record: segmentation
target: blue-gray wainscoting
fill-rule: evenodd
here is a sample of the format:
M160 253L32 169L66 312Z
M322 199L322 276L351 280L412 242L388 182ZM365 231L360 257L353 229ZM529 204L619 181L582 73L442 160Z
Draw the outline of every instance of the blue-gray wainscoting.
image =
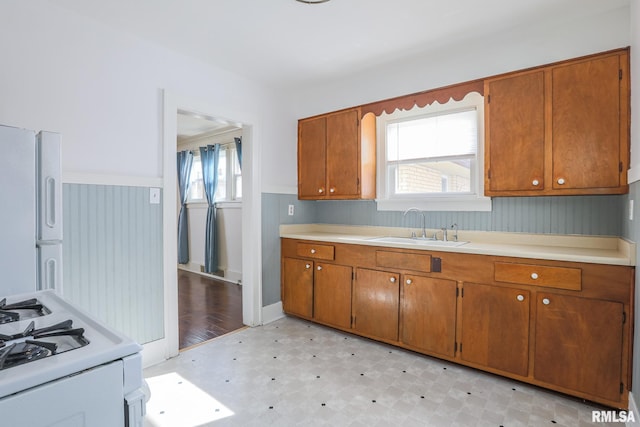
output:
M164 333L162 214L162 204L149 204L149 188L78 184L63 184L64 215L63 258L63 294L67 298L111 326L141 343L146 343L162 338Z
M492 212L425 212L427 228L439 228L457 223L460 229L473 230L557 234L610 235L621 236L623 231L623 213L626 208L628 196L607 196L525 197L494 198ZM419 220L415 214L404 218L401 212L377 211L375 201L299 201L296 195L284 194L262 193L263 306L280 301L280 258L279 225L295 223L315 223L407 227L419 227ZM295 206L295 216L287 215L289 203Z

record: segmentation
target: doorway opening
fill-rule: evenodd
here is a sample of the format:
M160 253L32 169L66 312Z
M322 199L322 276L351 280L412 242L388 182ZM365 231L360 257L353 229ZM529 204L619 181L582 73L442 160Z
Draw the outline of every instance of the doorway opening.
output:
M242 166L242 124L185 110L179 109L177 113L177 152L191 153L190 172L187 177L184 195L184 213L187 217L187 243L182 249L181 260L178 266L178 295L179 351L233 331L242 327ZM203 163L200 150L216 145L217 160L215 202L216 220L215 227L217 270L205 273L205 241L208 204L203 177ZM182 209L179 199L177 209Z
M164 287L164 337L143 346L143 366L150 366L179 354L179 348L177 250L178 199L177 182L177 115L179 111L188 111L208 117L234 118L235 123L241 123L243 151L242 214L242 323L247 326L256 326L262 324L262 252L261 245L254 242L261 242L261 208L260 161L262 148L256 137L256 130L262 127L261 117L242 110L235 110L223 105L212 104L203 100L176 94L164 89L161 94L163 101L162 113L163 155L162 161L163 179L163 265Z

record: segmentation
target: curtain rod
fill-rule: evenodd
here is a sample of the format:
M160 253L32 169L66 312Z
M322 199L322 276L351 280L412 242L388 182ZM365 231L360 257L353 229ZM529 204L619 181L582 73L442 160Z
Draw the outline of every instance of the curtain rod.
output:
M235 146L235 142L230 142L226 143L220 143L216 144L222 146L220 147ZM191 149L187 150L190 151L194 154L199 154L199 148L197 149ZM209 145L217 145L215 144L206 144Z

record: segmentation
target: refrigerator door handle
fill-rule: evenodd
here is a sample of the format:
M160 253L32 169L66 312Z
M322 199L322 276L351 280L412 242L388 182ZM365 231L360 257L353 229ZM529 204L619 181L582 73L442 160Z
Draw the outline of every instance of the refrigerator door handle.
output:
M56 282L58 267L56 259L49 259L45 261L44 270L44 278L42 285L44 289L55 289L58 287Z
M38 253L38 265L37 290L54 289L58 294L62 295L62 245L60 241L39 241L37 245Z
M61 146L60 135L49 132L40 132L37 136L37 172L38 176L37 183L38 212L37 235L37 240L61 240L63 235L61 217L62 219L62 208L61 159L60 150Z
M56 203L57 199L56 190L56 179L49 176L45 178L45 222L48 227L53 228L57 225L56 217Z

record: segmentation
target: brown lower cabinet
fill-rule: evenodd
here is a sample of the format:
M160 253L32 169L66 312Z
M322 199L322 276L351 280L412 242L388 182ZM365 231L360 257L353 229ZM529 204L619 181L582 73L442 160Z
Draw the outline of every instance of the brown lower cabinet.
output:
M316 263L314 274L314 290L313 295L314 319L327 324L343 328L349 328L351 324L352 291L351 287L352 273L352 267L325 263Z
M631 365L633 322L634 267L394 248L288 239L282 240L281 294L285 313L376 340L614 407L626 409L631 382Z
M401 342L418 351L423 351L453 357L455 353L455 329L457 298L457 283L452 280L441 279L425 277L413 274L408 274L403 276L401 307L402 316L401 321Z
M352 314L353 312L353 330L368 336L390 341L397 341L398 337L399 313L399 274L385 271L379 271L357 268L356 273L356 279L354 285Z
M283 258L282 265L282 275L283 279L282 292L283 310L287 313L304 317L309 318L313 317L313 261L307 260L288 258Z
M460 354L462 360L476 364L526 377L528 370L530 299L529 292L518 289L470 283L465 283L463 288L461 316L462 320L461 328L462 332Z
M574 297L543 292L538 294L536 303L537 307L534 364L534 379L610 400L618 400L623 386L621 381L622 369L623 338L625 317L623 304L611 301ZM581 367L579 369L566 369L567 366Z

